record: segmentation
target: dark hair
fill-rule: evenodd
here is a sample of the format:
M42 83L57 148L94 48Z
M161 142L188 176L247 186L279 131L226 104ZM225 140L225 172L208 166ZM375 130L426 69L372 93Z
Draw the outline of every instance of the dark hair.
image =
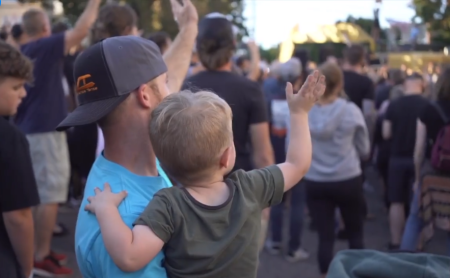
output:
M96 43L106 38L124 35L128 28L132 28L137 25L137 16L135 11L127 4L123 5L114 3L104 5L101 9L100 9L97 20L92 29L92 43Z
M245 56L241 56L237 58L236 61L236 65L240 67L244 64L245 61L250 61L249 57Z
M0 41L0 80L10 77L21 79L31 82L33 79L33 66L30 60L25 56L17 49L13 46L5 42Z
M52 29L52 33L55 34L64 32L68 30L69 28L68 24L65 23L60 21L53 25Z
M436 84L436 98L441 101L444 100L450 100L450 67L446 67L442 72Z
M294 51L293 56L295 58L299 59L301 63L301 69L302 73L301 75L302 81L306 81L306 79L309 73L308 70L308 64L310 60L309 53L307 50L302 49L298 49Z
M364 62L366 55L365 57L366 52L363 46L359 45L351 45L344 50L344 57L347 62L351 65L353 66L362 64Z
M231 44L226 45L228 46L222 47L218 46L219 41L207 39L197 40L197 51L199 59L204 67L209 70L216 70L225 65L229 62L235 50L235 46Z
M22 24L14 24L12 27L10 32L13 39L17 41L20 39L23 34L23 29L21 25Z
M161 32L157 32L150 34L150 35L148 39L154 42L159 48L162 53L165 47L166 48L168 45L168 41L170 38L169 34L163 31L159 31Z
M388 71L388 78L393 84L394 85L398 85L403 84L403 83L405 79L405 75L403 71L398 69L392 69Z
M37 35L43 30L44 26L43 17L48 15L46 15L42 10L36 9L31 9L24 13L22 17L22 23L23 31L28 35L33 36Z

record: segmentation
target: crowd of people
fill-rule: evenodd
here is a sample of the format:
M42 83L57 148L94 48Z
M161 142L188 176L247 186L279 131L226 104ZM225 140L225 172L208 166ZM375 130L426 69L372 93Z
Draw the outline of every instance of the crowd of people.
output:
M386 256L364 250L364 221L371 216L364 193L367 166L374 164L383 187L391 237L386 242L388 251L421 251L432 235L432 225L450 231L449 195L450 165L450 69L443 68L437 83L429 87L425 75L392 69L375 80L367 71L365 48L359 45L349 45L340 59L327 55L316 68L304 50L296 50L289 61L268 66L261 59L257 45L253 41L247 44L249 55L236 56L236 33L231 22L222 14L212 13L199 20L196 9L189 0L170 1L180 31L173 40L164 31L141 37L135 11L127 5L107 4L100 6L102 0L90 0L73 28L60 23L52 26L45 11L32 9L24 14L21 23L11 27L0 43L0 252L0 277L15 278L68 276L74 271L66 266L67 256L53 251L51 245L53 236L64 236L69 232L57 219L59 205L68 203L80 207L75 234L75 250L82 277L256 277L259 252L263 249L274 255L283 254L288 262L305 261L310 255L301 242L306 217L310 215L312 227L318 234L317 259L320 273L325 277L357 277L342 273L349 265L367 257ZM290 209L288 249L283 251L283 222L286 209ZM334 243L337 238L348 240L350 253L343 252L334 258ZM420 261L410 254L400 258L420 265ZM446 263L445 258L424 254L428 259Z

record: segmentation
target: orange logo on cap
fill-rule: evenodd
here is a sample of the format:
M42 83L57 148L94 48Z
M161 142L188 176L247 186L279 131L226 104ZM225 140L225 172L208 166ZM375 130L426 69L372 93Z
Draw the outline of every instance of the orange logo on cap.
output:
M91 76L90 74L88 74L78 77L77 82L77 93L79 94L83 94L87 92L95 91L99 88L97 88L95 83L93 82L88 82L87 84L87 79L92 77Z

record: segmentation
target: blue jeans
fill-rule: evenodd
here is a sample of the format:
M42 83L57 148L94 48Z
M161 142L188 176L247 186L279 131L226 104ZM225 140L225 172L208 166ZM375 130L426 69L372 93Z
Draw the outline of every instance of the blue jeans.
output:
M414 194L413 200L411 205L410 212L405 227L400 248L400 250L411 251L416 251L417 246L424 223L420 217L419 212L420 214L419 200L420 194L420 190L416 190ZM448 233L447 248L447 253L450 257L450 232Z
M305 205L306 200L305 196L306 192L304 182L300 182L290 190L290 191L286 192L281 203L271 208L270 220L271 224L271 232L272 242L277 243L281 243L282 241L283 217L286 200L286 196L288 192L291 192L290 207L289 230L290 241L289 239L289 251L293 252L297 250L301 247L301 238L303 230L303 226Z

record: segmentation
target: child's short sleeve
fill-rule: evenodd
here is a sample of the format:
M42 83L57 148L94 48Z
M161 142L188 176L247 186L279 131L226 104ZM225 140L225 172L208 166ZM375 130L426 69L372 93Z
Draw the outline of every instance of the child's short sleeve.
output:
M158 193L154 197L143 212L134 223L133 225L145 225L149 227L164 243L167 243L171 237L174 231L174 228L172 214L172 210L168 199L163 195Z
M281 202L284 192L284 178L280 168L275 165L273 165L262 169L258 169L247 172L240 171L237 173L237 177L243 188L250 190L253 195L255 195L258 201L263 209L277 204Z

